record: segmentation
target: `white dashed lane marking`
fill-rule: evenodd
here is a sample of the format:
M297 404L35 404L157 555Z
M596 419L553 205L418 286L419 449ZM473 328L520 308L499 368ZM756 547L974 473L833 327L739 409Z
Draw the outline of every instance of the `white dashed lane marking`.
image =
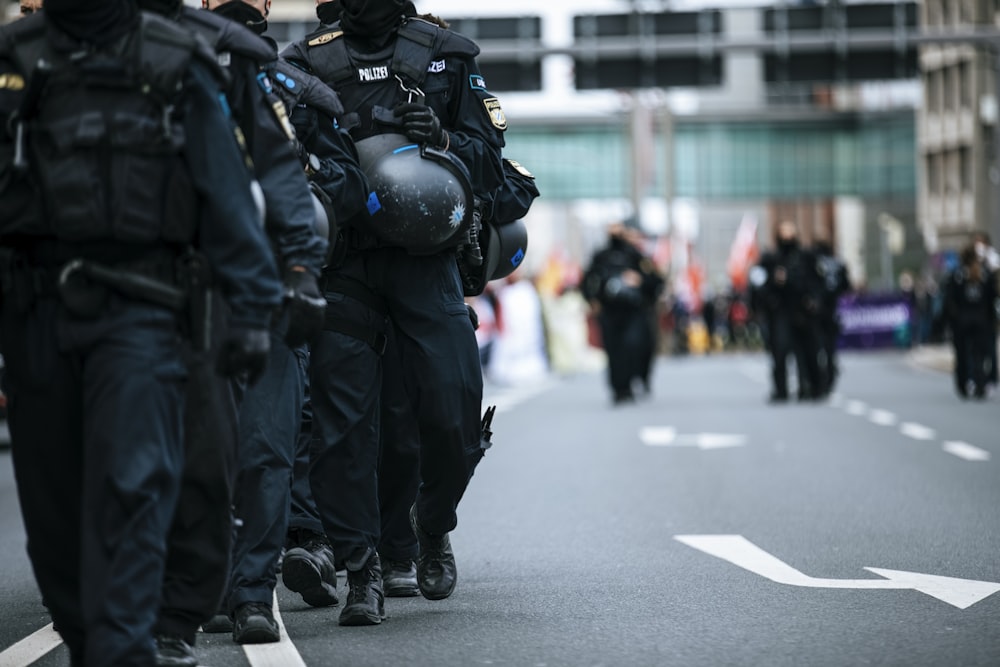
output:
M935 430L921 424L912 422L905 422L900 425L900 432L906 436L918 440L926 441L933 440L936 436Z
M871 422L878 425L887 426L894 426L898 421L897 416L893 413L885 410L877 409L872 409L869 414L868 417Z
M845 413L854 416L866 416L871 423L882 426L894 426L898 424L900 434L918 441L934 441L938 436L934 429L919 423L907 421L900 423L897 415L891 411L875 408L871 408L863 401L843 397L835 394L830 402L831 407L842 409ZM962 441L943 441L942 450L947 453L967 461L976 462L987 462L992 458L989 451Z
M942 447L944 451L948 453L968 461L988 461L991 457L990 452L961 441L946 441Z

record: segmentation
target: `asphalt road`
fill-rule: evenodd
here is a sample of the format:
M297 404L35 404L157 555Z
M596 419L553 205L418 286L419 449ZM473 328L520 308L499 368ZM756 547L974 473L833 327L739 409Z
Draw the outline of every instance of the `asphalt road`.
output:
M914 365L904 354L850 354L836 397L822 404L765 405L767 368L762 355L659 360L651 399L612 408L601 375L583 375L517 389L490 388L488 396L499 403L493 447L481 465L460 510L460 525L453 535L461 581L449 600L389 599L383 626L345 629L336 625L338 609L311 609L279 586L279 605L288 640L268 651L244 651L224 635L200 635L198 649L204 665L338 665L691 666L1000 665L1000 398L964 403L955 398L948 375ZM0 652L48 623L26 561L8 453L1 453L0 475ZM56 647L34 665L67 665L64 647ZM0 654L0 666L21 667L10 650Z

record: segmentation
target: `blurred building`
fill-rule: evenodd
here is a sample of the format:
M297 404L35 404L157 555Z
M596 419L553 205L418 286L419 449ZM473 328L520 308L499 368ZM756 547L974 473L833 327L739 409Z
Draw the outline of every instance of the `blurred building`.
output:
M418 11L438 14L482 46L480 62L489 89L500 98L509 123L505 153L535 173L542 195L530 212L531 245L525 270L538 269L554 251L582 262L603 239L605 224L637 215L647 233L667 236L675 270L697 260L709 286L725 288L727 255L743 218L757 219L760 246L768 246L774 226L784 218L797 219L807 241L820 237L832 240L858 282L885 288L902 269L918 270L930 247L998 217L990 198L998 189L990 179L992 124L997 108L988 104L991 66L988 56L962 47L926 47L921 55L906 39L925 21L995 22L997 0L910 0L791 2L776 5L746 0L582 0L541 3L536 0L472 3L465 0L414 0ZM316 29L315 0L273 0L269 32L282 46ZM860 50L853 39L879 38ZM920 65L926 69L927 93L921 90Z
M1000 166L997 153L997 78L1000 65L993 50L968 44L923 46L920 55L924 97L919 119L920 181L920 213L922 229L931 249L954 250L967 241L970 232L975 229L987 230L996 236L1000 233ZM928 31L966 30L987 27L1000 28L1000 4L995 0L924 0L921 9L921 22Z

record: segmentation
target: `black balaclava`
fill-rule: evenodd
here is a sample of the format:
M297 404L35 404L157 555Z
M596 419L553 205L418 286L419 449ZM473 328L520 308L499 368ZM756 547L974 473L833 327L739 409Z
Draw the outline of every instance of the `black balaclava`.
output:
M398 25L403 16L416 16L416 11L412 3L408 0L341 0L342 7L341 24L345 34L369 38L377 38L393 31Z
M140 9L158 14L163 16L174 17L178 15L183 5L183 0L138 0L138 5Z
M242 24L260 36L267 30L267 20L257 9L246 3L241 0L231 0L216 7L213 12L228 19Z
M316 5L316 16L323 25L330 25L340 20L343 8L341 4L340 0L333 0Z
M99 45L111 43L138 25L139 13L135 0L46 0L43 15L47 21L61 31L81 41Z

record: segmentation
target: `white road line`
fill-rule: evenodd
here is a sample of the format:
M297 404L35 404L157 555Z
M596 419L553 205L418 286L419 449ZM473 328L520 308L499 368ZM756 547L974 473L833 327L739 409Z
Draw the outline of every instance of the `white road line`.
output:
M988 461L991 457L990 452L962 441L947 441L943 443L942 449L946 452L968 461Z
M873 423L884 426L894 426L898 421L897 416L893 413L885 410L877 409L872 409L868 416L869 420Z
M921 424L910 422L905 422L900 425L900 432L906 436L918 440L931 440L935 438L936 434L935 430Z
M276 643L262 644L244 644L243 648L251 667L307 667L288 635L279 611L276 592L273 599L273 614L279 628L280 641Z
M0 653L0 667L27 667L55 649L62 642L61 638L51 623L9 647Z
M855 400L847 400L844 405L844 409L846 413L855 416L863 416L867 411L867 405L863 401Z

